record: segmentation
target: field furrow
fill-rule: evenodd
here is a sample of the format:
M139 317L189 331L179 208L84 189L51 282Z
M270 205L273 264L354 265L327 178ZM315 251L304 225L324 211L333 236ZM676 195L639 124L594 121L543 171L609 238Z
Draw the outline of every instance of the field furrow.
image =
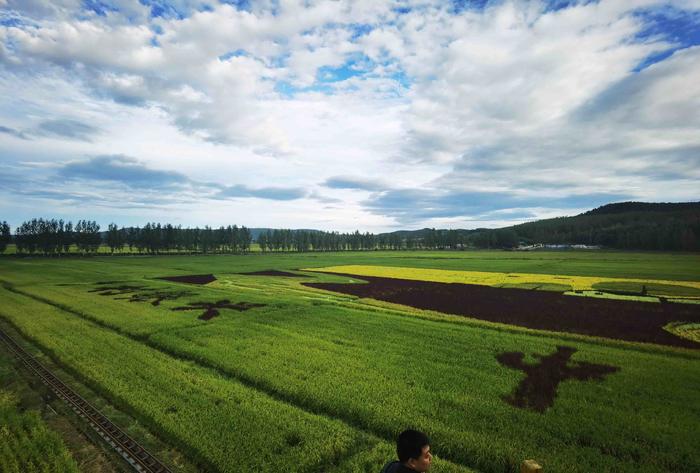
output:
M457 270L496 271L630 278L634 276L668 280L700 280L692 256L615 254L530 255L453 253L264 255L232 257L186 257L108 258L65 260L8 260L1 277L11 291L3 291L0 312L69 370L210 471L228 471L235 459L228 447L240 441L244 451L260 450L259 458L245 460L251 471L274 471L277 456L293 462L297 471L376 471L392 454L391 440L407 426L428 431L439 460L432 471L457 471L460 465L484 472L517 471L523 458L535 458L549 471L586 472L591 465L604 472L700 471L694 440L700 417L697 400L700 359L698 351L525 329L305 288L301 282L350 282L351 277L317 273L305 278L290 278L274 271L353 264ZM539 399L526 400L528 373L538 366L557 383L552 389L530 389ZM204 286L163 281L160 277L212 274L218 279ZM247 435L251 424L266 425L276 433ZM220 307L216 314L202 321L205 307ZM230 403L236 397L250 399L251 403ZM544 361L564 363L552 370ZM215 402L228 390L221 408Z
M131 412L151 428L189 453L210 471L309 471L332 470L339 464L355 465L365 462L376 468L381 466L384 457L352 461L356 444L370 450L381 441L333 420L305 412L202 367L174 358L56 308L19 294L3 290L3 304L0 315L48 352L59 362L118 405ZM443 471L458 471L457 467L444 464ZM385 453L390 447L386 443L383 448L374 449Z
M585 463L594 461L612 438L624 439L628 435L629 415L639 416L639 402L633 402L636 372L643 365L647 376L656 377L647 398L667 384L666 372L681 369L683 356L669 358L642 351L636 354L606 346L567 341L580 352L574 358L622 365L621 371L602 382L587 383L567 382L560 387L557 403L544 416L514 409L502 400L517 384L522 374L499 365L496 355L516 349L531 353L552 353L557 347L558 339L459 326L369 310L335 306L332 300L278 303L272 308L220 316L214 323L200 323L181 328L181 315L159 308L142 306L141 316L155 321L141 326L126 312L115 310L119 305L129 307L127 302L101 297L104 306L93 305L90 312L76 310L74 315L93 318L167 354L214 369L249 386L308 411L330 417L384 439L390 439L407 412L414 412L417 425L431 432L441 457L485 471L498 471L515 468L521 459L532 455L554 467L577 471L571 457ZM660 430L656 421L665 415L654 408L646 410L635 434L636 442L615 441L618 450L606 456L613 472L615 464L640 469L651 456L670 468L682 468L677 455L688 447L690 423ZM85 291L22 288L84 307L83 298L99 298ZM692 396L688 385L677 379L668 411L678 408ZM585 413L576 414L578 427L585 435L570 437L569 417L583 401L588 407ZM252 294L237 288L237 297L262 302ZM403 350L408 339L415 340L409 353ZM542 425L542 430L533 435L532 422ZM640 438L646 444L644 451L638 448ZM686 368L692 373L697 363ZM221 288L211 293L220 296ZM589 447L581 449L581 441Z

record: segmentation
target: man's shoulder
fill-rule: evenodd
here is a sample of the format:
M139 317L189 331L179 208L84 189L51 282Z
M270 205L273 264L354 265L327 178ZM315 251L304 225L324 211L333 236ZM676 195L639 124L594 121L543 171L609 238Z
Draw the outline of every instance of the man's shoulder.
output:
M407 467L398 461L391 461L382 468L381 473L415 473L415 471Z

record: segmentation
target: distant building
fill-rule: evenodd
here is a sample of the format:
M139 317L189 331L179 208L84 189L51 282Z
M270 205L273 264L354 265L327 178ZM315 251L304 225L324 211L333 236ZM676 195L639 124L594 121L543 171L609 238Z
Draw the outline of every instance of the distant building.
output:
M548 250L560 250L575 249L594 250L598 250L603 248L599 245L570 244L547 244L538 243L530 245L522 245L516 248L516 250L521 251Z

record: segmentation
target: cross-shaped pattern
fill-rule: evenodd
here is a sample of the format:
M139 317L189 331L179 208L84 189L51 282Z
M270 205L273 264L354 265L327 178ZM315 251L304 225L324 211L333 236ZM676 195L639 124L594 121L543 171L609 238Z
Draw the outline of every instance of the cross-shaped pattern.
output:
M202 320L208 320L219 315L219 309L231 309L239 311L244 311L251 308L264 306L264 304L260 304L244 302L232 303L227 299L226 299L215 302L198 302L190 303L186 306L178 307L171 309L175 311L200 310L205 310L198 318Z
M520 352L506 352L495 357L502 365L525 372L527 376L511 394L504 397L505 401L517 407L534 410L541 413L553 405L559 383L568 379L575 379L580 381L593 380L602 380L605 375L618 371L619 367L585 362L573 362L573 366L569 366L569 361L576 349L564 346L558 346L556 352L547 356L537 354L533 355L541 361L536 364L528 364L524 362L524 354Z

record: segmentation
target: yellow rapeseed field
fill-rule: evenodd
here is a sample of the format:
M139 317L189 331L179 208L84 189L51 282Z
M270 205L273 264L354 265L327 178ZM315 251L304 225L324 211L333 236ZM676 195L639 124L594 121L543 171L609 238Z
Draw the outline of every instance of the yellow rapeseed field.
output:
M379 266L361 265L343 265L318 268L304 269L310 271L341 273L363 276L372 276L423 281L472 284L491 286L498 286L506 284L525 284L529 283L569 285L574 290L592 290L595 284L604 283L628 283L673 285L700 289L700 282L692 281L677 281L646 279L636 279L584 276L520 273L509 273L431 269Z

